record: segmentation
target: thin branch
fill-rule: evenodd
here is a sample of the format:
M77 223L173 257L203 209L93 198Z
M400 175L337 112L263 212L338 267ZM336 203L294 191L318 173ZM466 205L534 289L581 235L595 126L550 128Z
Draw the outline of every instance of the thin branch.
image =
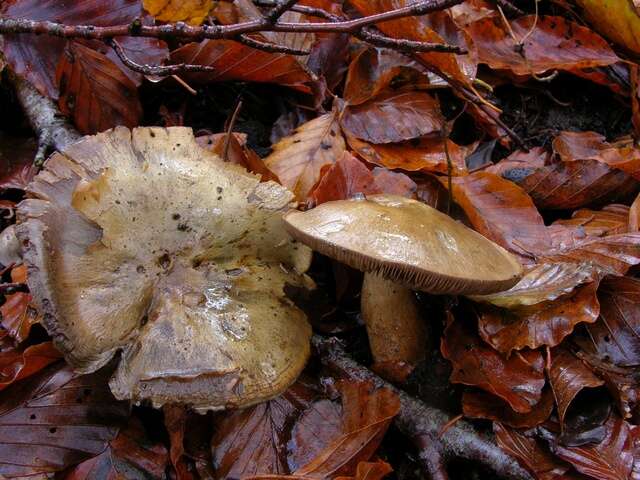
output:
M467 50L455 45L436 43L423 42L404 39L396 39L373 32L370 28L364 28L352 35L366 42L376 46L398 50L406 53L425 52L438 52L445 53L466 54Z
M107 42L114 51L123 64L132 70L146 75L167 76L173 75L184 72L208 72L215 71L214 67L203 65L183 64L165 65L159 65L139 64L128 57L120 44L114 39L112 39Z
M282 15L292 8L299 0L285 0L281 2L278 2L265 16L268 22L272 24L276 23Z
M247 35L241 35L233 40L236 41L252 48L272 53L281 53L293 55L298 55L302 56L310 54L310 51L301 49L296 49L268 42L264 42L250 37Z
M12 74L10 78L15 87L16 95L38 139L38 150L34 160L35 166L41 166L49 153L55 149L60 150L80 138L80 134L65 119L51 99L44 96L27 81Z
M397 393L400 399L401 409L395 420L396 426L413 440L420 451L419 455L428 474L438 479L445 479L443 461L452 456L476 461L492 469L503 478L514 480L531 480L531 476L512 458L500 449L489 437L481 435L468 422L461 420L454 424L439 438L440 431L452 418L440 410L429 406L388 383L350 358L336 339L328 339L315 335L312 341L322 363L326 366L351 380L364 380L372 382L376 387L385 387Z
M511 15L516 16L522 16L526 14L526 13L514 5L511 1L507 0L496 0L497 6L501 8Z

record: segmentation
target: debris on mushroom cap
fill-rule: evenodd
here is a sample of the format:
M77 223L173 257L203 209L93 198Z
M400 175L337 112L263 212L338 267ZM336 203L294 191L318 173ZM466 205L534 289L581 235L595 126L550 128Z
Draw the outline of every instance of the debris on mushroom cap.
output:
M121 361L110 385L117 398L150 399L156 407L170 401L190 404L198 411L248 405L276 396L294 381L308 359L311 330L304 314L283 295L284 284L308 286L309 279L302 274L309 266L312 251L291 239L283 227L282 213L288 209L294 195L274 182L259 183L259 178L199 147L189 128L117 128L85 139L52 156L28 188L32 197L19 204L17 232L29 270L28 284L45 317L45 325L69 363L82 372L95 371L122 349Z
M443 294L489 293L507 289L516 284L522 273L522 266L510 253L486 238L446 215L420 202L395 195L374 195L366 198L326 202L306 212L291 211L285 215L285 222L291 235L319 252L365 272L373 272L414 289Z

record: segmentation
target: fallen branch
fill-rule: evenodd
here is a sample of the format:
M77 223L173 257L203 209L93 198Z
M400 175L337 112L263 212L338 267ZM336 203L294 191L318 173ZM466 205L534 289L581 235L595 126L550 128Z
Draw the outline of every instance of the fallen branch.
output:
M469 422L462 420L451 425L443 432L443 427L449 423L451 418L441 410L431 407L403 391L396 388L350 358L335 337L328 339L315 335L312 340L323 364L348 379L370 381L377 387L389 388L398 394L401 404L400 412L395 420L396 426L404 433L411 438L419 450L419 457L426 474L434 480L447 480L445 464L448 458L455 457L476 461L490 468L503 478L515 480L531 480L531 476L489 438L478 433Z
M38 149L34 161L36 166L41 166L49 153L54 150L60 150L79 139L81 135L65 119L52 100L42 95L27 81L15 75L10 75L11 80L15 87L16 95L38 139Z

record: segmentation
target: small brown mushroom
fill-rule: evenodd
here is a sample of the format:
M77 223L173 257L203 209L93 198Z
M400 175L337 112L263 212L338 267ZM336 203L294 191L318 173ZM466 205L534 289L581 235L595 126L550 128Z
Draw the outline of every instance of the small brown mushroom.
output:
M110 384L117 399L150 400L156 407L168 402L191 404L198 411L253 404L278 395L294 381L308 360L311 331L304 314L283 293L285 283L306 287L310 280L302 274L309 266L312 251L291 239L283 227L282 213L289 208L293 195L275 182L259 183L259 178L199 147L188 128L117 128L85 139L52 156L27 190L33 197L19 204L17 234L22 243L30 290L44 315L44 324L69 363L83 373L97 370L121 350L120 362Z
M407 301L413 298L409 289L419 290L435 294L485 294L507 289L516 284L522 274L522 267L513 255L481 235L446 215L418 201L392 195L374 195L367 198L328 202L306 212L291 211L285 215L286 226L292 236L319 252L366 273L362 293L362 314L367 327L375 362L389 361L388 352L397 352L396 361L416 362L424 352L425 330L414 307L398 308L398 297Z

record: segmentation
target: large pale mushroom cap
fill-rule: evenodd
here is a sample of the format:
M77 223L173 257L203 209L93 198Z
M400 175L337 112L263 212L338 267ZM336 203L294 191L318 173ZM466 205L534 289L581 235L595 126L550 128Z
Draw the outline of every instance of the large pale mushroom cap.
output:
M287 228L293 237L310 246L315 250L365 272L372 272L417 290L445 294L478 294L505 290L516 284L522 273L521 266L514 256L498 245L446 215L420 202L395 195L374 195L367 198L327 202L306 212L292 211L284 215Z
M84 373L99 369L121 349L121 361L110 383L117 398L148 399L158 406L166 402L188 403L200 410L249 405L277 395L293 382L307 361L311 331L304 314L283 295L284 284L303 285L312 252L290 238L283 227L282 213L288 209L293 194L274 182L260 183L259 178L199 147L188 128L119 128L86 138L51 157L28 189L33 198L20 203L18 234L29 270L29 286L44 315L46 326L69 363Z

